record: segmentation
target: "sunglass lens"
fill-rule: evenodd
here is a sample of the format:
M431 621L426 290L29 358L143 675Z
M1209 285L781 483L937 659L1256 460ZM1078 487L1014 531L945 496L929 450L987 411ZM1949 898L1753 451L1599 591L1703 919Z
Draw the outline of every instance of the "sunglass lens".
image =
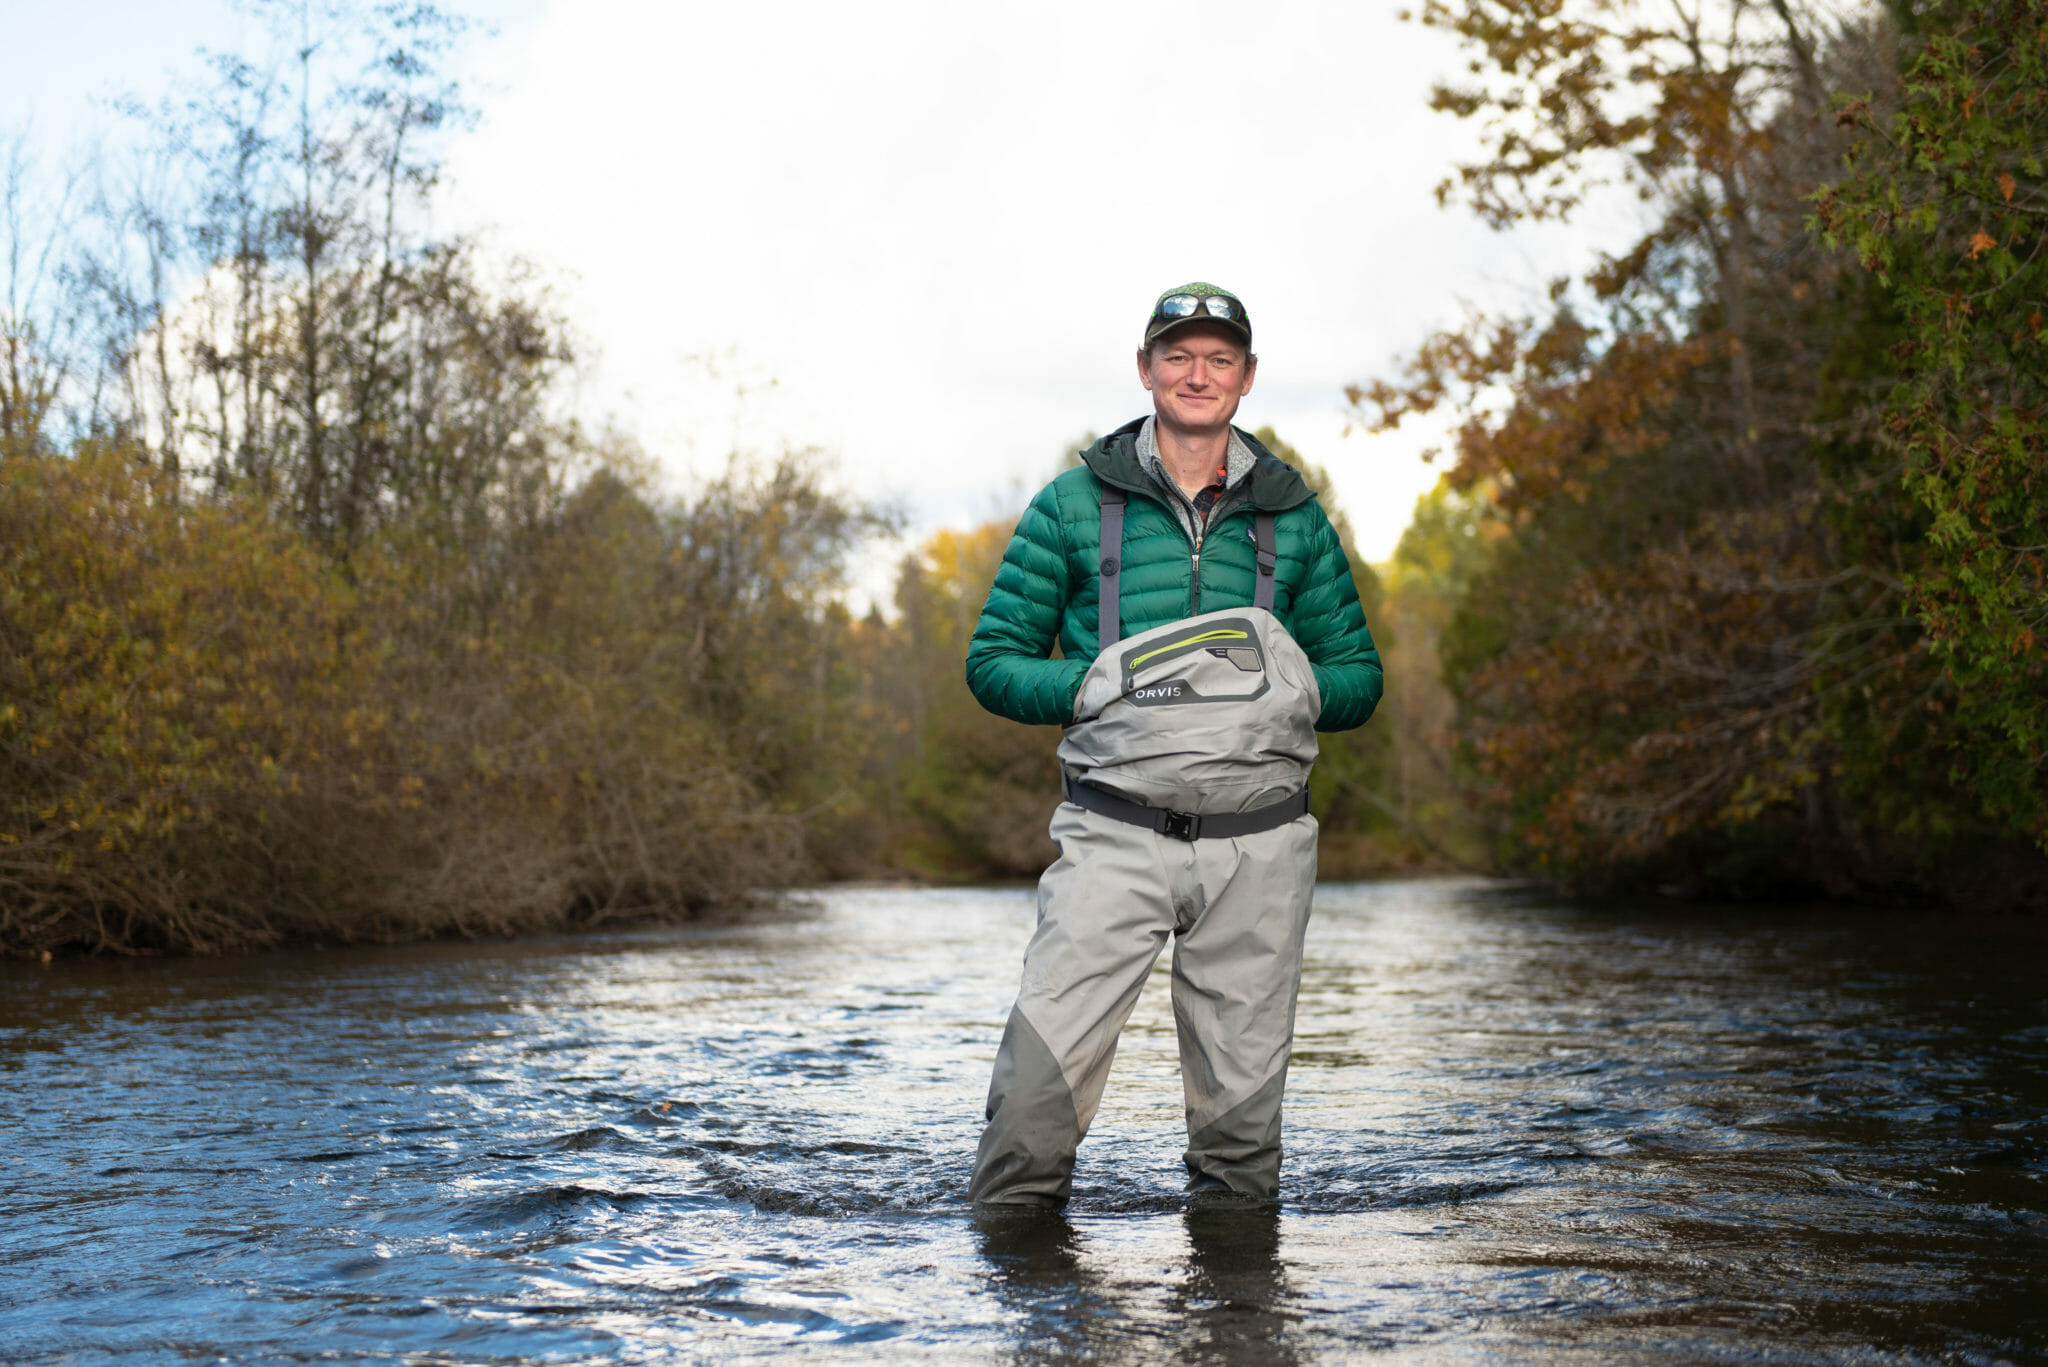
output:
M1206 311L1210 316L1222 319L1230 319L1236 315L1230 299L1220 296L1209 296L1204 301Z
M1201 299L1197 296L1189 294L1178 294L1162 299L1157 308L1158 315L1163 317L1184 318L1193 316L1201 303Z

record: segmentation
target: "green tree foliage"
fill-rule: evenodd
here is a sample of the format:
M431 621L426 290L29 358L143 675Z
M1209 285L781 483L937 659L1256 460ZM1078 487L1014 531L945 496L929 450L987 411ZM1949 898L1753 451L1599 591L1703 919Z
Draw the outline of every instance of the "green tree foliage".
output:
M1573 214L1601 194L1630 193L1650 214L1637 242L1551 290L1551 310L1522 318L1476 318L1424 343L1401 376L1357 386L1352 401L1378 427L1447 404L1461 415L1449 485L1487 525L1488 557L1444 631L1444 650L1475 793L1499 825L1503 862L1585 885L1646 882L1743 893L1790 888L1867 893L1926 883L1966 847L2003 869L2011 825L1984 822L1966 770L1941 762L1962 689L1933 666L1912 609L1926 520L1899 492L1900 457L1878 422L1898 310L1807 228L1808 196L1834 173L1855 135L1830 114L1830 90L1860 89L1884 107L1895 87L1894 30L1877 15L1826 24L1788 3L1655 7L1622 0L1472 0L1428 5L1423 20L1455 31L1473 51L1472 86L1439 90L1437 106L1483 124L1486 152L1444 187L1495 225Z
M1951 685L1955 716L1944 732L1955 779L1971 787L1994 818L2014 825L2048 850L2048 457L2048 180L2048 13L2036 2L1931 5L1921 16L1897 108L1888 121L1868 97L1848 104L1843 117L1867 135L1852 151L1850 176L1820 195L1818 220L1833 240L1852 242L1861 261L1889 288L1906 325L1896 353L1903 374L1887 405L1887 440L1905 454L1905 483L1932 522L1910 582L1913 607Z

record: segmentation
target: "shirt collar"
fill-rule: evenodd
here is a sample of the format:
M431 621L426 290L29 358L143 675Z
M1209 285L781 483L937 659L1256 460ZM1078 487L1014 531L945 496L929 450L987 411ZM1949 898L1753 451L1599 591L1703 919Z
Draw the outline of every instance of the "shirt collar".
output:
M1161 457L1156 435L1156 416L1148 416L1143 422L1137 435L1137 452L1142 466L1159 482L1169 488L1177 488ZM1223 482L1226 488L1236 488L1251 471L1257 458L1233 426L1226 451Z

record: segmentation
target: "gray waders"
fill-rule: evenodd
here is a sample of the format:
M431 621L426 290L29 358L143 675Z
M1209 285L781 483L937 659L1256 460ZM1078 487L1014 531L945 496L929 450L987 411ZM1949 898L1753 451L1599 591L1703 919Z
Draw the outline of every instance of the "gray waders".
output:
M1058 1206L1069 1197L1076 1150L1099 1106L1120 1032L1158 955L1172 936L1172 990L1186 1109L1189 1185L1270 1200L1277 1194L1281 1109L1315 866L1317 827L1305 800L1321 698L1306 656L1273 616L1273 538L1270 514L1256 518L1260 570L1254 607L1206 613L1119 641L1122 493L1104 490L1101 642L1059 750L1066 796L1049 827L1061 855L1040 879L1038 923L1025 955L1021 986L998 1052L969 1196L983 1203Z

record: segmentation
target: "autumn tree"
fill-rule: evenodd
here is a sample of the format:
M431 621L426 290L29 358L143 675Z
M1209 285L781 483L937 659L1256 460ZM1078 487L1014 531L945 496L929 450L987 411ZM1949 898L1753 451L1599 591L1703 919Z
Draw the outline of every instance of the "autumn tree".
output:
M553 400L574 348L530 270L487 267L474 242L432 232L430 208L445 134L470 119L460 89L444 72L466 24L435 5L323 6L272 0L257 7L271 42L264 53L212 55L205 80L155 107L126 104L138 132L134 146L97 163L91 231L77 234L67 267L69 314L90 320L95 338L68 396L72 430L130 443L201 489L240 488L273 503L342 556L387 527L437 524L440 535L482 555L490 529L533 515L559 489L558 468L574 441Z
M586 432L562 416L572 349L533 275L432 231L426 198L441 174L435 135L464 118L458 91L438 73L462 26L431 6L335 7L264 5L279 52L214 57L204 87L149 114L140 153L103 161L78 213L36 222L20 148L6 162L4 313L0 313L0 951L210 952L285 941L486 934L696 912L803 878L875 867L838 858L868 810L884 731L867 675L877 644L845 607L849 557L893 517L838 490L816 453L735 457L676 497L627 438Z
M1378 802L1383 805L1410 862L1454 869L1485 868L1489 857L1487 820L1468 800L1456 765L1457 705L1445 675L1445 647L1452 621L1489 564L1502 526L1486 516L1483 501L1458 494L1443 479L1419 501L1389 563L1380 568L1383 592L1373 630L1384 639L1382 654L1387 672L1387 695L1373 723L1387 732L1389 747Z
M42 170L31 150L28 126L0 138L0 458L49 452L57 437L58 406L67 382L71 338L64 335L78 320L52 302L62 289L63 248L76 200L77 178L68 179L54 194L40 191Z
M1893 30L1878 14L1817 12L1781 2L1650 6L1619 1L1478 0L1428 5L1422 19L1458 34L1472 54L1470 84L1438 90L1437 107L1481 124L1487 154L1447 181L1443 191L1498 227L1634 201L1645 215L1642 236L1581 275L1553 283L1549 311L1519 318L1478 318L1427 341L1400 375L1356 386L1351 396L1369 424L1384 427L1444 405L1460 414L1449 482L1497 528L1494 553L1444 637L1471 774L1504 824L1503 859L1575 882L1655 881L1723 891L1797 887L1869 892L1915 881L1946 840L1971 838L1969 794L1925 758L1953 691L1931 670L1906 602L1920 526L1897 492L1899 460L1876 431L1896 310L1807 228L1808 195L1831 175L1855 134L1832 115L1834 90L1861 90L1882 105L1893 87ZM1907 773L1909 798L1871 778Z
M1833 239L1848 243L1889 292L1906 323L1895 350L1900 382L1887 399L1885 441L1904 456L1904 482L1931 522L1909 579L1911 607L1942 667L1954 715L1940 739L1953 778L1980 798L1985 814L2048 849L2048 331L2048 181L2048 11L2028 0L1933 4L1912 17L1903 90L1893 113L1865 94L1849 102L1842 117L1865 135L1851 152L1851 175L1819 196L1818 220Z
M1311 800L1323 833L1321 867L1329 876L1358 876L1404 861L1389 839L1407 818L1390 799L1391 765L1403 703L1386 701L1368 725L1351 731L1319 735L1319 754L1311 776ZM1366 619L1384 662L1396 646L1384 608L1384 591L1379 575L1360 552L1348 517L1337 500L1329 473L1265 425L1253 434L1269 451L1298 470L1323 506L1346 556Z
M894 645L877 677L887 696L886 709L899 727L885 794L894 817L891 846L899 864L931 875L1033 877L1056 855L1046 829L1058 793L1057 728L1025 727L986 712L968 691L961 663L1013 529L1007 519L964 530L936 531L899 563L894 590L895 619L886 626Z

